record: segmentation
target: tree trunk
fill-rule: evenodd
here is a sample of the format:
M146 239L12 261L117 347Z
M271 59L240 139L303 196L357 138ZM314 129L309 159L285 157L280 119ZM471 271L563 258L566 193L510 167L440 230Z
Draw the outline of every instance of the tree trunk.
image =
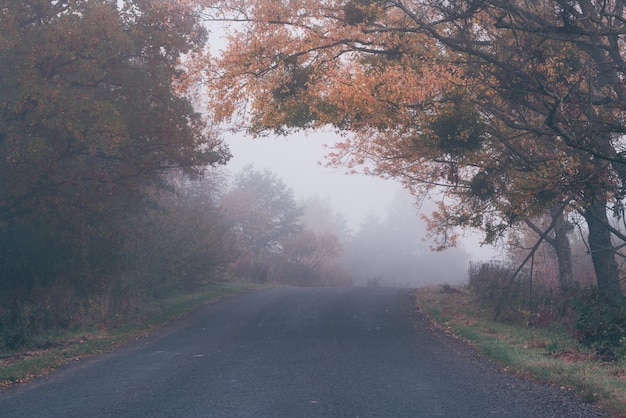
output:
M573 275L571 247L567 234L567 224L564 213L564 204L556 204L549 208L550 222L550 227L546 231L534 224L531 220L527 219L526 223L533 231L539 235L540 239L546 242L554 249L558 265L558 275L559 286L561 294L564 299L570 294L574 284ZM554 237L550 237L549 231L554 231Z
M611 231L606 227L608 220L605 201L601 201L596 198L586 210L584 216L588 226L589 232L588 239L599 291L610 304L617 306L623 302L623 296L619 281L619 271L617 262L615 256L615 251L611 239Z
M554 228L555 234L554 238L548 241L553 247L557 258L559 273L559 285L562 296L567 297L571 292L573 285L573 277L572 258L570 242L567 236L567 225L563 211L563 205L553 205L550 209L550 215L554 224Z

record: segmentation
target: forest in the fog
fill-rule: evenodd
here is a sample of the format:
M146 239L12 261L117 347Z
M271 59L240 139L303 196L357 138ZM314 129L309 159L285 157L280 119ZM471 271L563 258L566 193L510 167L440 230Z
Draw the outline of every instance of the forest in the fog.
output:
M206 45L208 33L197 16L142 2L2 2L2 39L0 63L0 230L0 347L20 347L48 330L112 323L144 302L195 290L209 283L230 279L307 286L384 285L416 286L428 281L463 281L465 260L461 252L453 265L439 271L422 238L426 234L410 201L393 202L384 218L367 217L357 229L349 230L342 215L335 210L332 202L314 197L306 201L297 201L290 186L273 172L249 166L234 174L222 168L232 155L210 121L199 112L190 95L181 94L193 69L185 70L178 59Z
M466 280L468 257L462 248L455 248L442 252L433 252L425 222L418 216L421 210L408 195L400 194L388 204L387 211L382 217L372 212L366 214L356 228L349 228L345 215L335 208L332 201L315 195L298 202L291 187L269 169L259 171L252 166L248 166L235 176L232 188L223 195L222 208L226 218L235 217L229 221L234 227L234 233L243 252L235 263L236 275L257 282L274 282L304 286L337 285L401 286L412 287L436 283L460 283Z
M291 2L212 0L149 1L145 0L0 0L0 327L0 347L20 347L47 330L111 324L146 301L195 290L220 280L307 286L415 286L466 281L496 314L557 310L588 341L607 340L617 353L626 352L625 256L626 231L626 57L622 1L443 1L321 0L293 8ZM233 156L225 139L243 132L258 138L326 130L341 138L327 150L327 165L337 170L379 177L402 185L413 198L395 198L384 212L369 214L350 227L332 202L320 196L297 200L287 178L251 165L231 174L223 169ZM504 247L505 261L472 264L458 238L465 231L479 232L483 243Z
M30 335L50 329L108 322L147 299L157 299L178 293L193 291L209 283L236 279L255 283L306 286L397 286L412 287L435 283L459 283L466 280L468 258L461 247L436 254L430 249L424 224L413 201L403 194L391 202L384 217L366 215L356 230L349 229L344 215L334 209L332 201L314 196L299 202L284 180L268 169L259 170L250 164L236 174L221 168L212 169L205 175L190 179L179 173L166 176L168 187L154 192L132 212L127 212L114 225L91 229L79 219L65 219L61 230L43 214L29 217L29 222L14 222L4 237L4 281L0 312L2 343L11 347L27 342ZM84 242L79 243L65 233L76 228L88 228L80 235Z
M400 194L388 204L387 211L382 217L372 212L366 214L356 228L350 228L344 214L335 208L331 200L314 195L302 200L296 199L293 189L280 177L269 169L257 169L251 164L237 173L231 174L229 184L222 190L214 190L213 194L219 197L216 208L220 219L230 232L236 255L232 264L231 275L258 283L280 283L305 286L339 286L352 285L417 287L425 284L444 283L461 283L467 279L468 257L462 247L434 253L425 222L419 216L420 210L409 196ZM197 190L204 186L200 183L186 185Z

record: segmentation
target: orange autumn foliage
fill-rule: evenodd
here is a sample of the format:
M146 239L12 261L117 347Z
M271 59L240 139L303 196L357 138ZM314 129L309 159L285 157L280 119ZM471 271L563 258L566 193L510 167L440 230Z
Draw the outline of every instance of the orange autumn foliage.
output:
M208 20L233 21L223 53L206 62L209 111L217 123L230 122L255 134L280 133L331 125L347 136L330 155L330 163L380 176L397 178L417 195L444 188L442 212L433 218L432 228L443 232L456 225L483 228L488 242L499 238L509 227L558 203L580 212L600 234L590 234L590 242L598 246L598 265L611 263L610 240L606 206L621 210L622 184L626 183L626 158L620 136L626 131L622 122L626 105L626 59L622 41L623 6L621 1L499 1L495 0L442 2L433 0L255 1L201 0ZM620 290L615 270L596 273L607 279L613 292Z

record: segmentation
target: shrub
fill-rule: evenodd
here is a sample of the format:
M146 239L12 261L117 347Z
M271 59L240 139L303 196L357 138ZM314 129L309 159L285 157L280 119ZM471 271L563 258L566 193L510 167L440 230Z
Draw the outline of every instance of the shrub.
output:
M575 334L580 343L595 350L597 355L605 360L619 360L626 357L626 310L623 306L616 307L607 303L596 289L579 294L575 301Z
M515 295L516 280L512 276L513 270L509 265L499 262L492 261L487 263L471 264L468 272L469 280L468 286L469 290L477 296L482 304L494 310L494 315L496 319L510 319L514 312L512 299Z

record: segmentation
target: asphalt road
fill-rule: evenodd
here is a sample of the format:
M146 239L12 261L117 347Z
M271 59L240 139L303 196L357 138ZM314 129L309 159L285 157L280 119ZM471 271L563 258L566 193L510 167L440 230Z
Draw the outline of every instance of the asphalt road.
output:
M571 417L598 416L592 407L578 402L570 392L530 382L508 375L477 355L460 341L432 330L427 321L414 311L407 290L370 288L340 289L317 289L281 288L250 292L203 308L186 319L108 354L73 364L58 372L27 385L0 392L0 417L348 417Z

